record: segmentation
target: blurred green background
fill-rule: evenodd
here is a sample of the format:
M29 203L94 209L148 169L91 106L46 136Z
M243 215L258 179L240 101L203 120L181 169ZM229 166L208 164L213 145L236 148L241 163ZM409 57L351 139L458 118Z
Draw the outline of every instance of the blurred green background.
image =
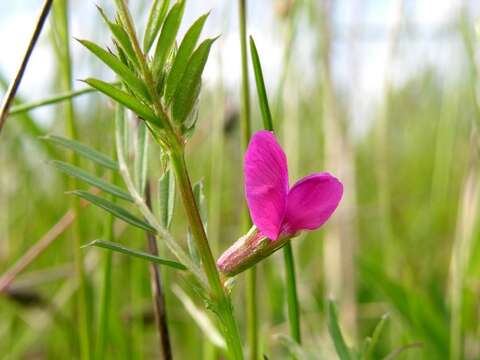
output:
M291 182L314 171L330 171L345 183L345 196L338 211L325 227L294 240L305 352L318 359L336 358L326 328L325 308L327 297L335 298L348 345L359 347L384 314L390 314L374 357L379 359L408 343L421 345L402 354L401 359L480 359L480 229L478 225L479 171L478 37L475 31L475 16L480 10L475 1L302 1L276 0L249 3L248 33L255 37L263 66L277 132L288 156ZM239 116L240 58L236 1L187 2L185 24L212 8L207 34L223 34L210 56L201 97L199 125L188 146L188 160L194 181L204 179L208 208L208 232L216 256L241 236L243 196ZM61 104L10 117L0 138L0 278L31 248L48 234L69 209L68 180L47 164L48 159L65 159L64 152L38 139L42 134L65 134L65 109ZM73 245L63 231L0 295L0 358L63 359L79 357L73 297L77 287L74 276ZM159 348L153 318L148 267L143 261L115 255L108 351L111 359L146 359L158 357ZM262 349L271 359L286 358L288 351L280 335L287 334L283 258L277 253L259 266L258 287ZM23 1L0 3L1 96L12 78L42 1ZM18 102L30 102L63 92L62 61L55 47L51 22L43 33L21 87ZM181 280L168 268L162 272L166 285L167 308L174 353L178 359L201 359L206 338L170 289ZM100 94L92 93L75 99L80 141L109 154L113 152L113 107ZM108 32L102 25L93 3L71 1L72 36L108 43ZM95 208L85 207L79 218L83 244L104 236L106 214ZM109 79L113 77L72 39L74 77L78 78L93 74ZM91 307L96 313L101 280L100 265L102 249L84 249L91 294ZM115 240L132 247L145 248L144 233L117 223ZM244 275L239 276L232 296L242 332L244 328ZM186 223L180 206L175 211L173 234L186 242ZM159 148L152 144L150 178L155 185L160 173ZM144 24L148 2L132 0L131 5L139 24ZM254 129L262 128L253 80L251 86ZM102 170L82 161L82 167L102 175ZM99 1L112 14L112 3ZM170 256L164 247L160 253Z

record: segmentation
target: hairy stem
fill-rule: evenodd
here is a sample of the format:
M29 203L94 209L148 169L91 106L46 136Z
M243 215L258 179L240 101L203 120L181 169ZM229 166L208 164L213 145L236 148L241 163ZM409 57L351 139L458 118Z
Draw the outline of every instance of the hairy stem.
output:
M171 152L171 158L186 215L194 238L211 291L211 299L217 313L221 320L230 355L232 359L243 359L242 348L237 325L233 315L233 309L229 298L225 292L219 276L215 261L210 248L208 241L195 200L189 176L184 157L183 145L177 143L176 146Z

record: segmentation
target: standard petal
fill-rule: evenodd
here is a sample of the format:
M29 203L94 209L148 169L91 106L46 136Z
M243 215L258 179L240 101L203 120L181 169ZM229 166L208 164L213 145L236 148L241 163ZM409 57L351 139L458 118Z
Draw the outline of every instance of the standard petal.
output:
M283 219L285 214L288 189L288 173L286 157L272 132L266 131L260 131L255 133L250 142L247 149L244 160L245 193L252 220L259 230L269 238L275 240L278 236Z
M328 173L317 173L308 176L300 180L290 189L287 199L287 208L282 231L286 233L293 234L301 230L313 230L319 228L330 217L337 207L343 195L343 185L338 179Z

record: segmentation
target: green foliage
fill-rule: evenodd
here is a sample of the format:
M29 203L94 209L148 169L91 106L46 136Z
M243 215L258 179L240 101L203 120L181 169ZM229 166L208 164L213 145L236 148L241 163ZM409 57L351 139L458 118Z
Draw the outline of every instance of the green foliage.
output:
M124 91L120 90L114 86L101 80L91 78L83 81L131 110L144 120L149 121L160 127L162 126L162 124L153 111L148 107L143 104L133 96L129 94Z
M261 111L264 128L265 129L273 132L273 122L271 114L267 96L266 89L263 77L263 73L258 53L253 37L250 37L250 44L251 56L254 72L259 103Z
M144 37L144 42L143 44L145 53L148 53L154 41L157 36L168 10L170 2L170 0L154 0L154 1L150 9L150 13L148 19Z
M55 168L69 175L77 178L103 191L112 195L131 202L132 198L129 193L117 186L109 183L102 179L94 176L87 172L79 168L64 162L56 160L52 160L51 163Z
M352 358L349 350L346 344L341 331L340 328L337 316L337 312L335 304L332 300L329 300L327 306L328 313L327 322L329 332L335 346L336 351L338 356L340 360L351 360Z
M79 155L96 163L111 170L118 170L118 164L108 156L100 152L77 141L69 139L64 137L52 135L49 135L42 138L46 141L59 145L67 149L71 150L75 152Z
M185 6L185 1L179 0L172 8L166 17L160 33L153 60L153 73L159 77L160 72L163 70L165 63L170 52L174 45L177 33L179 29Z
M119 23L115 23L109 20L105 13L101 8L97 6L100 14L105 22L108 26L112 34L115 41L120 47L128 58L134 65L139 66L139 61L132 46L131 42L127 33L123 27Z
M144 221L130 213L129 211L118 205L112 202L89 192L80 190L76 190L69 192L72 194L80 197L98 207L108 212L114 216L134 226L143 230L148 231L152 233L156 233L156 230L154 228Z
M173 213L175 205L175 179L172 170L167 170L160 178L158 184L158 199L159 217L161 225L166 229L170 229L171 224L173 217Z
M191 56L195 48L204 25L209 13L202 16L198 19L195 22L188 30L181 43L176 55L166 81L166 85L165 96L167 103L170 103L184 74Z
M189 60L185 71L177 88L173 99L172 110L172 116L177 123L182 123L185 121L192 111L199 93L202 73L208 57L211 46L216 38L204 40L194 52Z
M188 269L183 265L175 261L163 259L157 256L152 255L148 253L123 246L120 244L109 241L101 240L95 240L83 246L83 248L90 247L99 247L130 256L138 258L169 267L179 270L184 270Z

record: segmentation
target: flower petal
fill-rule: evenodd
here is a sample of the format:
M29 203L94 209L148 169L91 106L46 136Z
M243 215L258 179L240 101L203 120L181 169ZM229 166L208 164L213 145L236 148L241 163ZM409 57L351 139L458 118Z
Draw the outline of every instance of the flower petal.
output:
M259 131L253 135L246 152L244 160L245 192L248 205L253 222L262 233L270 239L274 240L278 237L283 219L285 214L288 189L288 173L286 157L272 132L266 131Z
M287 208L284 223L282 227L282 232L293 234L301 230L313 230L318 228L328 220L337 207L343 195L343 185L338 179L328 173L316 173L303 178L299 181L290 189L287 200Z

